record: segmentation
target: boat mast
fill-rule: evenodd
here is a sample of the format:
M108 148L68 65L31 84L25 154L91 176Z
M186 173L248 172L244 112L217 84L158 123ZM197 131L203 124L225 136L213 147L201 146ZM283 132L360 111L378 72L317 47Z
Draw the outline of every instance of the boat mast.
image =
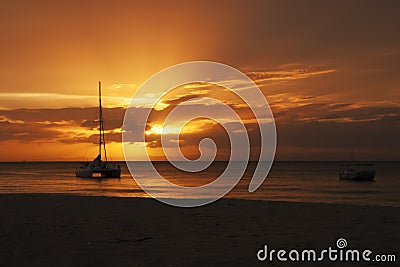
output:
M101 83L100 81L98 82L99 88L99 152L100 158L101 160L101 155L102 137L102 112L101 95Z
M100 160L101 158L101 146L103 145L105 159L107 162L107 156L105 140L104 126L104 122L102 112L101 92L101 83L99 80L99 150Z

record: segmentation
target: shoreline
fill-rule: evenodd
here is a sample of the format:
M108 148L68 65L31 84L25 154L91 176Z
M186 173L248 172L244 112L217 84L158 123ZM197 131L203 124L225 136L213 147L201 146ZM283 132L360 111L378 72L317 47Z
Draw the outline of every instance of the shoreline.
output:
M301 201L279 200L257 199L248 199L229 197L223 197L220 199L230 201L228 200L237 201L258 201L267 203L286 204L295 204L330 205L340 205L353 206L357 206L364 207L362 206L373 207L379 207L396 208L400 209L400 206L392 205L381 205L361 204L357 203L335 202L317 202ZM62 196L71 197L94 198L99 198L122 199L149 199L156 200L152 197L121 196L94 195L87 195L81 194L83 195L72 193L71 194L65 193L45 193L37 192L39 193L32 192L34 193L0 193L0 197L3 196L17 196L21 195L34 196ZM212 203L205 205L207 206L215 202L210 202ZM167 204L164 205L168 206Z
M337 163L344 162L373 162L384 163L386 162L391 163L396 162L394 163L400 162L400 160L274 160L273 162L293 163L300 162L298 163L317 162L322 162L320 163L329 162ZM78 163L84 161L88 161L86 160L34 160L30 161L30 160L18 160L14 161L0 161L0 163ZM126 160L122 159L123 160L111 160L108 162L115 162L126 163ZM154 160L150 162L163 162L167 163L170 161L164 160ZM229 160L216 160L213 162L229 162ZM136 160L134 161L130 161L133 162L149 162L146 160ZM247 162L251 162L256 163L260 161L256 160L250 160ZM175 161L178 162L182 162L180 161Z
M0 264L23 266L30 264L73 266L108 266L112 265L129 266L200 266L209 265L234 266L238 265L255 266L270 264L281 266L293 266L301 263L261 262L256 259L256 252L266 244L273 248L322 248L335 245L337 238L345 238L351 248L368 248L379 253L397 253L400 239L398 228L400 220L400 207L369 206L363 205L290 202L280 202L257 200L221 199L206 206L195 208L182 208L172 207L150 198L86 197L73 195L48 194L0 194L0 211L2 215L0 236L1 244ZM317 266L337 266L338 262L319 262ZM340 262L339 265L350 266L361 264Z

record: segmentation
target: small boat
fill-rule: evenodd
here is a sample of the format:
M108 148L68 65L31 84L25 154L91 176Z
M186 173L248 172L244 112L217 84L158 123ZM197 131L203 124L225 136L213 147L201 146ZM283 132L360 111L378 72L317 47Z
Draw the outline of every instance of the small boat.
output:
M340 171L339 177L340 179L344 179L360 181L373 181L375 177L376 173L375 168L374 170L373 164L369 163L359 163L357 164L351 164L347 165L345 170L341 172Z
M108 162L107 157L105 137L104 128L104 123L102 111L101 92L101 83L99 80L99 140L98 144L99 148L99 153L93 161L89 162L83 162L78 164L76 168L76 177L83 178L92 178L94 174L100 174L100 178L120 178L121 172L120 166L112 162ZM104 157L105 161L102 160L102 145L104 152Z

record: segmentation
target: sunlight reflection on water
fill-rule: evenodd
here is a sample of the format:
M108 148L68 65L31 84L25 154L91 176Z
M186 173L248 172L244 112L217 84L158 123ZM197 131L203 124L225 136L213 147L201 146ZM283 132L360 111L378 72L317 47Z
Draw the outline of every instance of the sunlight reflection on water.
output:
M355 182L339 180L338 176L341 166L341 162L275 162L269 175L262 186L255 193L248 193L247 188L256 163L250 163L248 170L233 191L224 197L233 198L284 201L312 202L331 203L347 203L373 205L381 205L400 206L400 180L398 176L400 168L398 162L379 162L375 163L377 174L375 182ZM120 179L88 179L76 178L74 174L75 164L70 162L54 163L0 163L0 193L56 193L89 196L127 197L149 197L135 182L130 175L124 164L122 164L122 175ZM194 174L180 171L175 169L166 162L158 162L154 164L160 172L173 183L186 186L198 186L212 182L224 169L226 162L216 162L203 172ZM155 190L160 190L165 198L179 198L179 195L172 195L156 184L152 184ZM135 162L137 175L146 176L146 171L140 162ZM204 198L209 197L205 193Z

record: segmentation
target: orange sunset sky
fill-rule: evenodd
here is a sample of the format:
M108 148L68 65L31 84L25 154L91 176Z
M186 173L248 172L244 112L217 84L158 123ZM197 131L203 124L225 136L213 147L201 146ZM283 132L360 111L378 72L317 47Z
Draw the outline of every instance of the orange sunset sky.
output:
M135 91L147 78L166 67L187 61L202 60L216 61L235 67L248 75L260 88L271 106L277 126L277 160L350 160L353 153L356 160L400 160L400 33L399 1L100 1L10 1L0 1L0 148L0 161L26 161L81 160L96 157L96 145L97 81L101 79L103 86L103 100L109 152L114 160L123 160L121 140L121 127L126 107ZM188 156L196 157L199 138L208 136L218 141L218 159L224 159L228 152L224 132L216 122L200 120L189 125L181 135L181 146ZM147 135L154 142L149 142L148 151L157 159L162 159L157 140L161 131L157 126L164 113L181 102L185 95L230 97L211 87L201 90L188 86L170 94L163 102L163 108L155 111ZM213 103L195 102L193 112ZM248 130L255 126L252 118L244 118ZM252 144L256 152L258 141L254 140ZM141 112L141 106L134 108L134 112ZM143 155L137 155L138 160L143 159ZM246 109L241 114L246 117Z

